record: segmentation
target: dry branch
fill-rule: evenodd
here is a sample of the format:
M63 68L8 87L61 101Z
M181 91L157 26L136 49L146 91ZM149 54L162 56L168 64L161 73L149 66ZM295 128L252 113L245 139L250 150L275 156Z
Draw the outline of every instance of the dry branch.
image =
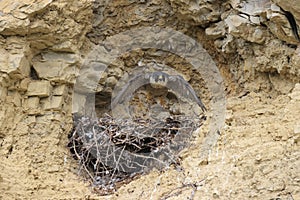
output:
M93 186L103 194L108 194L115 190L120 183L129 181L137 175L147 172L153 168L163 169L171 164L178 163L178 153L189 144L191 133L198 127L202 125L203 117L196 124L195 120L180 116L180 117L167 118L165 121L155 121L140 119L131 120L125 119L115 119L108 115L96 120L85 117L80 117L74 118L74 128L70 134L69 141L69 148L75 159L79 160L81 170L81 174L83 174L92 182Z

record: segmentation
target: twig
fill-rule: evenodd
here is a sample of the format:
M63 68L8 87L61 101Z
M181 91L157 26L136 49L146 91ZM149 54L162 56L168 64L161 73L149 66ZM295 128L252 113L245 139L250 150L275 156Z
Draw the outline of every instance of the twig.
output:
M189 199L192 200L194 199L195 191L196 191L199 184L205 180L206 179L203 179L198 182L194 183L188 183L184 184L183 182L182 186L178 187L175 189L170 191L167 195L167 196L161 198L160 200L165 200L172 197L180 195L183 191L182 189L189 187L193 188L192 189L191 195ZM172 194L175 190L180 190L176 192Z
M146 169L150 169L154 167L166 166L172 163L177 163L177 152L172 151L179 151L173 146L177 144L172 141L178 133L185 135L179 139L188 140L189 136L196 126L193 120L187 118L169 119L163 122L157 122L140 118L133 120L115 119L108 115L105 115L97 121L85 117L79 118L76 122L76 128L72 131L70 139L70 148L80 162L80 167L82 172L86 173L94 184L97 176L102 184L97 184L98 189L104 189L104 193L115 190L116 183L133 177L140 173ZM176 140L181 147L189 142ZM192 184L185 184L178 190L188 187L192 187ZM127 164L129 158L135 164ZM191 196L191 200L194 195L194 189ZM174 194L180 194L182 191L178 191ZM106 166L110 163L114 164L111 166ZM123 156L126 150L126 158ZM131 169L130 172L126 172L127 169ZM169 145L173 144L171 149Z

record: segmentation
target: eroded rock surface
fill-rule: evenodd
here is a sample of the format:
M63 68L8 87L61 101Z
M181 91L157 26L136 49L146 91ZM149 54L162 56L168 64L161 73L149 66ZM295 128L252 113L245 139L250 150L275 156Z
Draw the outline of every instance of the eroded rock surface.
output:
M91 198L106 199L94 193L88 183L83 181L77 174L78 166L67 149L68 135L72 128L72 113L83 108L87 99L78 93L81 104L72 106L74 84L86 57L94 46L114 35L134 28L151 26L166 27L179 31L197 40L208 52L216 63L224 79L227 95L227 107L226 124L219 141L205 162L199 160L199 153L207 126L196 135L192 146L182 154L182 170L170 168L163 172L155 171L143 176L120 188L116 193L111 195L111 199L129 198L142 199L151 197L155 199L172 197L178 199L193 197L197 199L270 199L274 198L293 199L300 199L299 179L300 111L299 85L300 75L300 48L291 26L283 10L290 12L298 25L300 22L300 0L228 0L224 1L212 0L185 1L181 0L117 1L91 0L69 1L36 0L16 1L1 0L0 5L0 155L0 195L3 199L72 198L76 199ZM137 49L122 55L113 62L103 74L96 89L96 104L99 112L105 112L105 107L109 104L113 89L121 78L127 76L139 62L149 62L154 60L165 63L181 73L203 100L205 104L209 103L211 96L200 74L194 72L182 58L163 51ZM110 46L103 46L104 50L110 52ZM84 84L95 84L91 81Z

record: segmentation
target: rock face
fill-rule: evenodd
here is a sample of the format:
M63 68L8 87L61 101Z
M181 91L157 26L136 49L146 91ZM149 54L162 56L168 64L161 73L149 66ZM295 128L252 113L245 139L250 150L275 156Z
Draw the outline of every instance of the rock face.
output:
M154 27L167 28L178 31L194 39L206 49L216 64L224 80L227 96L226 122L218 142L205 161L201 160L199 154L207 127L202 129L189 149L183 152L181 164L183 170L168 169L164 172L152 172L135 180L129 184L123 186L115 193L111 195L112 199L170 198L219 199L300 199L299 179L300 169L300 135L300 99L299 95L300 65L300 47L288 19L282 10L289 11L300 25L300 0L228 0L224 1L212 0L185 1L181 0L127 0L113 1L95 0L64 1L40 0L13 1L1 0L0 5L0 171L0 197L7 199L23 198L28 199L93 198L106 199L92 192L89 186L77 173L77 163L71 156L67 146L69 133L73 128L72 113L83 109L88 100L84 94L84 88L78 88L77 96L73 97L76 78L82 73L87 73L89 79L82 82L88 87L96 83L95 91L96 113L104 113L110 103L113 89L137 67L142 63L146 63L154 60L170 66L188 81L210 110L209 103L212 95L201 74L192 70L191 64L177 55L157 49L135 49L121 55L111 63L109 57L101 58L103 66L97 66L91 59L92 70L83 71L85 62L92 49L113 36L140 27ZM102 45L97 50L115 53L111 46ZM114 46L122 46L126 40L124 35L114 42ZM79 99L80 104L72 103L73 98ZM94 78L101 72L100 80ZM108 66L106 70L99 72L104 66Z

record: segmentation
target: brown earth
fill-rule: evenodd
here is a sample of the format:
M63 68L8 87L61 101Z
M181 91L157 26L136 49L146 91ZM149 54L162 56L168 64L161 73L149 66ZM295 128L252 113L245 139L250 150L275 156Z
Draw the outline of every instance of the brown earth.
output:
M278 10L279 6L292 13L296 21L300 25L300 1L267 1L238 1L192 1L188 3L182 0L116 1L64 1L42 0L12 1L1 0L0 5L0 169L0 198L5 199L271 199L300 200L300 76L299 47L287 18ZM216 145L211 149L205 162L200 157L200 152L208 127L209 121L196 133L191 145L181 153L181 170L173 166L161 172L154 170L135 179L117 190L113 195L101 196L94 192L90 184L78 175L78 163L72 157L67 146L69 133L73 128L72 113L72 102L75 79L79 74L82 63L94 45L112 36L127 30L144 26L169 27L197 40L208 52L216 63L224 79L226 98L226 122ZM100 83L97 95L104 97L97 100L106 104L114 87L120 78L128 74L141 59L146 62L151 60L164 61L186 77L207 106L212 95L207 89L200 91L205 85L200 75L190 70L189 65L176 56L165 52L150 50L136 50L123 55L111 64Z

